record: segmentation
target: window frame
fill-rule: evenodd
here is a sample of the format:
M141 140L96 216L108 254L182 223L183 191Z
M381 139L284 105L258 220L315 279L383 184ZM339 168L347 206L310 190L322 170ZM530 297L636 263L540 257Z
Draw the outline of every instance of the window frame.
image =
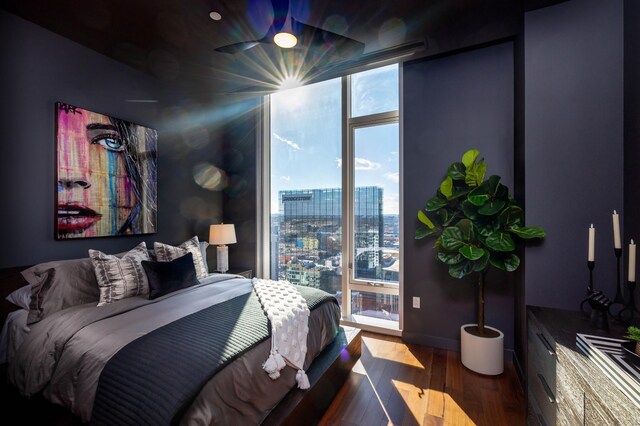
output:
M341 77L342 105L342 202L343 218L342 241L342 324L357 326L365 330L394 335L401 335L404 321L403 276L404 255L402 250L404 238L403 203L403 127L402 123L403 87L403 64L398 62L398 110L359 116L351 118L351 74ZM371 285L367 280L357 280L353 278L352 267L355 251L352 231L354 224L354 173L353 158L355 129L398 123L399 161L399 241L400 249L399 256L400 266L397 284ZM262 105L257 116L257 124L262 130L258 135L256 155L258 168L256 175L258 194L262 191L262 196L256 197L257 222L256 261L258 276L270 279L271 203L270 173L271 157L271 133L270 94L262 97ZM398 295L398 307L399 313L398 330L364 323L354 322L351 316L351 291L360 291L369 293ZM391 64L385 63L365 69L359 69L357 73Z

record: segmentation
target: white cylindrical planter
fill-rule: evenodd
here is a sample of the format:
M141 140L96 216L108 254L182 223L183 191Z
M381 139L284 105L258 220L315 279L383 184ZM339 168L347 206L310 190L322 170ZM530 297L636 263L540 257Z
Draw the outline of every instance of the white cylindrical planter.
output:
M475 372L488 375L496 375L501 374L504 370L504 334L500 331L492 327L484 327L495 331L499 334L497 337L482 337L474 335L466 331L467 326L477 328L477 324L466 324L461 326L461 360L464 366Z

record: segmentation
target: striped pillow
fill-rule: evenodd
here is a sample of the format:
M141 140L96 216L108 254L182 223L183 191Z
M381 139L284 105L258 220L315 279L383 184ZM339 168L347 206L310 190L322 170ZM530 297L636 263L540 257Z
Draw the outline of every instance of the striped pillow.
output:
M192 254L197 277L199 279L205 278L208 274L207 268L205 266L199 243L198 237L194 236L177 247L157 242L154 242L154 250L157 260L161 262L165 262L174 260L189 253Z
M89 250L89 256L93 265L97 281L100 288L100 299L97 306L102 306L132 296L148 294L149 290L148 280L141 264L142 260L150 260L145 242L141 242L140 244L122 256L121 258L114 255L109 255L97 250Z

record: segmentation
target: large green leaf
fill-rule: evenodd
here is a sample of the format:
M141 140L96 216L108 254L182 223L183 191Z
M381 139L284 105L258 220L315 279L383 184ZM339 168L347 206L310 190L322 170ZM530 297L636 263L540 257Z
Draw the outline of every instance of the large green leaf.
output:
M466 175L466 167L463 163L459 162L458 162L451 164L451 165L448 169L447 175L450 177L454 180L464 180Z
M444 199L438 196L434 196L427 201L426 205L425 210L431 212L431 211L435 211L447 205L447 201Z
M509 234L505 232L499 231L495 231L488 235L485 239L484 244L492 250L499 252L509 252L514 251L516 247L515 243Z
M500 214L499 219L500 223L510 227L523 225L524 221L524 212L520 207L511 205Z
M508 189L505 185L499 184L496 189L494 193L494 199L498 199L507 201L511 198L509 196L509 191ZM500 179L499 176L498 179Z
M478 216L477 207L467 200L464 200L460 205L460 207L465 216L471 220L476 220Z
M460 229L454 226L443 229L441 236L441 242L442 246L445 250L452 251L456 251L465 244L464 243Z
M488 188L488 184L485 182L471 191L468 196L467 200L476 206L480 207L484 205L490 198L490 196Z
M462 188L454 186L452 191L452 195L449 198L449 200L453 200L458 198L467 196L470 190L466 188Z
M516 270L519 266L520 260L518 256L514 254L493 254L490 258L491 264L497 268L508 272L512 272Z
M473 262L466 260L465 261L449 266L449 273L452 277L460 279L469 274L473 271Z
M470 186L474 187L479 185L483 182L485 174L487 169L487 164L483 161L477 162L479 163L474 163L467 167L465 178L465 182Z
M475 239L475 232L473 222L466 218L460 220L455 226L460 230L460 234L463 241L468 242L473 242Z
M442 182L440 186L440 192L444 195L449 199L451 196L453 192L452 193L453 185L453 181L451 177L447 176Z
M420 210L417 216L420 222L427 226L430 229L434 229L435 225L433 223L422 210Z
M422 239L431 235L435 234L435 231L424 226L420 226L416 229L414 238L417 239Z
M442 252L438 252L437 257L440 261L446 264L451 265L456 264L463 260L463 256L458 252L448 252L440 251Z
M486 237L490 235L494 232L499 230L500 229L500 225L498 222L494 221L489 221L487 222L477 222L475 223L476 229L480 235Z
M464 153L462 157L462 164L468 169L470 165L474 163L476 159L479 155L479 151L474 149L475 150L470 150Z
M443 225L446 226L450 226L456 224L456 220L457 221L460 219L461 215L459 211L454 211L453 213L449 214L446 220Z
M510 229L513 233L524 239L541 238L545 237L546 233L542 227L530 226L532 227L524 226L512 226Z
M482 206L478 209L478 213L485 216L492 216L497 214L507 205L507 201L497 199L495 200L491 200L487 202Z
M479 247L472 245L465 245L459 249L459 253L463 255L466 258L473 261L480 259L485 253L485 250Z
M490 257L489 251L485 250L483 256L479 259L474 262L473 269L474 272L480 272L484 270L485 270L489 261Z

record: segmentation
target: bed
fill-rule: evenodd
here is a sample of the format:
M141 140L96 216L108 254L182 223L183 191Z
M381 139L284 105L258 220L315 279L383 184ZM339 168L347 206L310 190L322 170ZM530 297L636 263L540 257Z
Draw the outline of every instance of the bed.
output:
M208 274L193 285L179 289L151 300L141 296L128 297L98 308L95 301L65 307L31 324L27 325L28 311L24 309L13 310L4 323L2 336L8 381L27 397L41 395L47 400L67 408L83 422L95 424L272 424L275 413L283 420L308 394L312 394L333 361L348 342L337 342L345 333L339 325L340 309L335 298L319 290L306 288L299 289L310 310L304 367L309 373L313 388L307 391L296 390L296 369L285 367L275 381L261 368L271 349L270 325L252 288L251 280L231 274ZM212 336L212 342L200 343ZM281 409L288 400L289 409Z

